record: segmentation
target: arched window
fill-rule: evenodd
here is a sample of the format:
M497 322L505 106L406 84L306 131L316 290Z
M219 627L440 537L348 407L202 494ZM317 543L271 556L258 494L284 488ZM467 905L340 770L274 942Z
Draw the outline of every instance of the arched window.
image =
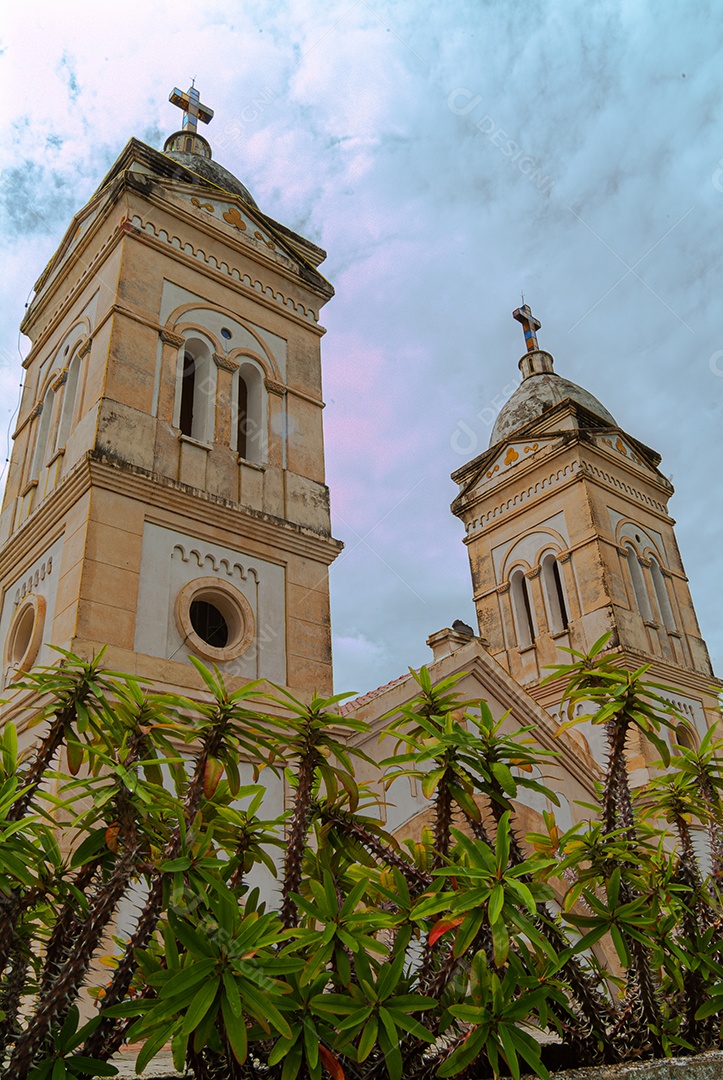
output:
M216 387L215 370L210 349L204 341L195 338L188 340L179 359L179 363L176 423L182 434L201 442L211 442L213 438Z
M664 576L659 563L655 557L651 557L650 562L651 575L658 606L663 624L668 630L675 631L676 627L674 616L668 593Z
M181 381L181 396L179 425L182 433L190 437L193 437L196 371L196 362L189 348L185 347L184 351L182 376Z
M513 613L519 648L526 648L533 644L535 636L535 628L527 579L521 569L517 569L510 575L510 589Z
M48 388L44 396L38 421L36 440L33 455L30 479L37 479L47 457L48 444L55 394L52 388Z
M64 391L61 414L56 443L56 450L65 447L66 441L72 430L78 383L79 379L80 357L76 352L69 366Z
M626 543L627 559L635 598L639 613L645 621L652 622L653 618L652 610L642 568L637 551L631 543Z
M565 594L560 568L556 558L553 553L547 553L543 558L541 564L542 578L548 613L550 629L553 634L560 633L568 629L569 619Z
M234 412L232 425L235 441L233 447L241 458L256 463L261 463L266 460L267 442L266 397L263 372L252 360L244 360L235 374Z
M239 373L237 381L237 411L236 424L237 438L236 449L241 457L247 458L248 429L249 425L248 412L248 388L245 380Z
M673 727L672 734L675 742L680 746L693 751L698 750L697 743L694 731L691 724L682 721Z

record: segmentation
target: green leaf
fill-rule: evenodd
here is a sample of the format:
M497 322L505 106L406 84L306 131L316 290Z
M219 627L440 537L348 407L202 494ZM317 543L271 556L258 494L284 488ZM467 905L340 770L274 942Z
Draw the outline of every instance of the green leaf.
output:
M517 785L513 776L509 768L503 762L493 762L490 767L492 774L497 781L504 792L511 797L515 797L517 793Z
M11 776L15 773L17 766L18 743L17 730L15 724L11 721L7 721L4 728L2 744L2 754L3 768L6 775Z
M357 1062L363 1062L369 1056L376 1043L378 1028L378 1019L376 1014L372 1014L367 1021L360 1037L357 1052Z
M208 977L216 965L217 960L209 958L192 963L175 974L163 984L161 995L164 998L174 997L184 993Z
M173 1029L171 1025L166 1025L145 1041L144 1045L137 1058L135 1068L137 1076L141 1074L149 1063L164 1046L169 1039Z
M246 1058L248 1047L247 1032L245 1023L240 1011L240 1003L238 1014L225 992L221 998L222 1015L227 1038L234 1056L239 1064L243 1064ZM224 974L224 987L225 983L225 972Z
M497 922L500 916L504 904L505 896L504 887L500 884L496 884L493 889L488 904L488 917L491 925Z
M185 1015L181 1029L183 1034L189 1034L196 1029L214 1002L219 986L220 980L216 978L211 980L200 988L193 999Z
M242 1013L242 1005L237 984L230 972L223 970L222 977L225 995L234 1016L238 1018Z
M171 860L167 860L160 865L161 872L166 873L185 871L189 870L192 865L192 859L188 856L183 856Z
M422 792L427 799L431 798L439 782L446 772L446 767L442 767L431 771L425 774L422 783Z
M88 1057L81 1055L73 1055L69 1063L72 1068L83 1074L94 1078L99 1077L106 1077L117 1076L119 1071L114 1065Z
M498 967L503 965L507 959L510 943L509 934L506 925L502 920L498 920L491 928L495 963Z

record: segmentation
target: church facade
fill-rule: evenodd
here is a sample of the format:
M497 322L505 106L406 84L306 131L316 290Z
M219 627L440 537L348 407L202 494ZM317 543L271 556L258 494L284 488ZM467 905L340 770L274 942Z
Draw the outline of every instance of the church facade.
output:
M198 695L202 687L188 655L215 662L228 680L267 679L300 696L332 690L328 568L342 547L331 535L323 446L320 312L334 291L318 269L326 253L262 212L245 186L216 162L197 124L213 117L194 89L170 96L184 110L184 127L167 139L162 153L131 139L87 205L76 216L38 283L21 328L32 342L0 521L0 643L6 712L21 712L23 701L11 691L17 673L54 660L53 645L89 656L106 644L108 666L141 676L157 688ZM548 665L566 661L568 648L584 652L605 632L620 663L634 669L647 662L686 722L670 737L695 742L716 719L716 686L694 610L667 506L673 488L659 470L660 456L625 431L594 396L555 373L552 356L537 344L539 323L525 305L514 314L526 330L521 383L497 418L489 449L453 474L459 490L451 510L464 523L479 630L446 628L429 637L434 678L463 672L462 695L484 699L513 727L534 723L541 744L560 753L552 782L562 794L570 824L578 801L590 801L604 749L599 730L588 724L557 739L562 685L542 682ZM382 716L414 695L409 675L344 706L371 723L366 752L378 758ZM401 780L385 798L391 828L425 823L425 802L413 784ZM643 745L631 747L631 766L642 783L651 762ZM530 802L531 825L545 807Z

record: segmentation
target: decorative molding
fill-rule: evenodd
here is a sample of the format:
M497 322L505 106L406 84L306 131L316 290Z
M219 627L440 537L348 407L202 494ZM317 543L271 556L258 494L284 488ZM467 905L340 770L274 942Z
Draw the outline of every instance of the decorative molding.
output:
M218 368L225 370L232 373L236 372L240 366L238 362L228 357L215 353L214 352L213 357L214 362Z
M264 378L264 384L267 392L281 396L284 396L287 392L287 388L282 384L268 378Z
M469 523L466 530L468 534L475 532L482 528L495 518L500 517L509 510L534 497L540 493L565 481L569 478L573 478L580 471L580 462L573 461L527 488L518 492L505 501L494 506L485 514Z
M207 561L215 572L220 572L223 567L228 577L234 577L237 569L242 580L247 581L250 574L258 585L259 579L257 570L250 566L245 568L241 563L234 561L232 566L226 558L219 559L211 553L202 551L197 548L191 548L187 551L183 545L177 544L172 548L171 559L176 558L176 551L182 562L188 564L193 559L200 570L204 569Z
M178 349L180 349L185 343L185 339L181 336L164 329L161 329L159 333L161 340L164 344L169 344Z
M583 461L580 465L581 470L588 474L604 481L611 486L616 488L640 502L662 513L667 515L666 505L658 502L637 489L588 462Z
M51 574L53 567L53 559L51 555L47 560L41 564L39 568L17 587L14 597L14 605L16 606L30 593L37 587L41 581Z
M88 337L84 343L80 347L77 352L78 357L82 358L86 355L90 353L92 345L92 338Z
M498 585L495 591L499 593L505 593L509 591L511 586L509 580Z
M50 385L54 392L56 392L67 382L68 372L68 368L64 367Z
M525 572L524 576L528 579L532 579L538 577L541 573L541 566L537 565L530 570Z
M600 480L621 491L631 498L659 512L667 517L667 511L665 505L644 494L639 490L587 462L575 460L501 502L493 506L485 513L467 523L466 528L467 537L478 532L489 523L545 491L573 479L583 479L587 476Z
M572 549L567 549L569 550L562 551L557 554L557 562L562 563L568 562L572 556Z
M249 274L243 274L235 267L231 266L223 259L220 263L214 255L209 254L200 247L195 247L188 241L183 241L175 234L171 235L164 228L158 228L150 221L144 221L137 213L132 220L134 225L142 232L161 242L165 242L177 250L225 274L306 321L316 325L318 321L316 313L290 297L257 279L253 280Z

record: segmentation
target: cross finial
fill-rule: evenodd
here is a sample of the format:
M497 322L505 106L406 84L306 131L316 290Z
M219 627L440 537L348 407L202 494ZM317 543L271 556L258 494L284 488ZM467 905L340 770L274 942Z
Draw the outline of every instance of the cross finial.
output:
M213 118L214 112L201 103L199 91L195 87L193 78L191 86L187 92L182 92L175 87L169 97L170 102L183 110L184 114L183 123L183 130L192 133L197 133L199 120L207 124Z
M541 322L533 316L530 306L524 303L520 308L516 309L513 313L513 318L522 324L524 331L526 346L528 352L535 351L539 348L536 331L541 328Z

